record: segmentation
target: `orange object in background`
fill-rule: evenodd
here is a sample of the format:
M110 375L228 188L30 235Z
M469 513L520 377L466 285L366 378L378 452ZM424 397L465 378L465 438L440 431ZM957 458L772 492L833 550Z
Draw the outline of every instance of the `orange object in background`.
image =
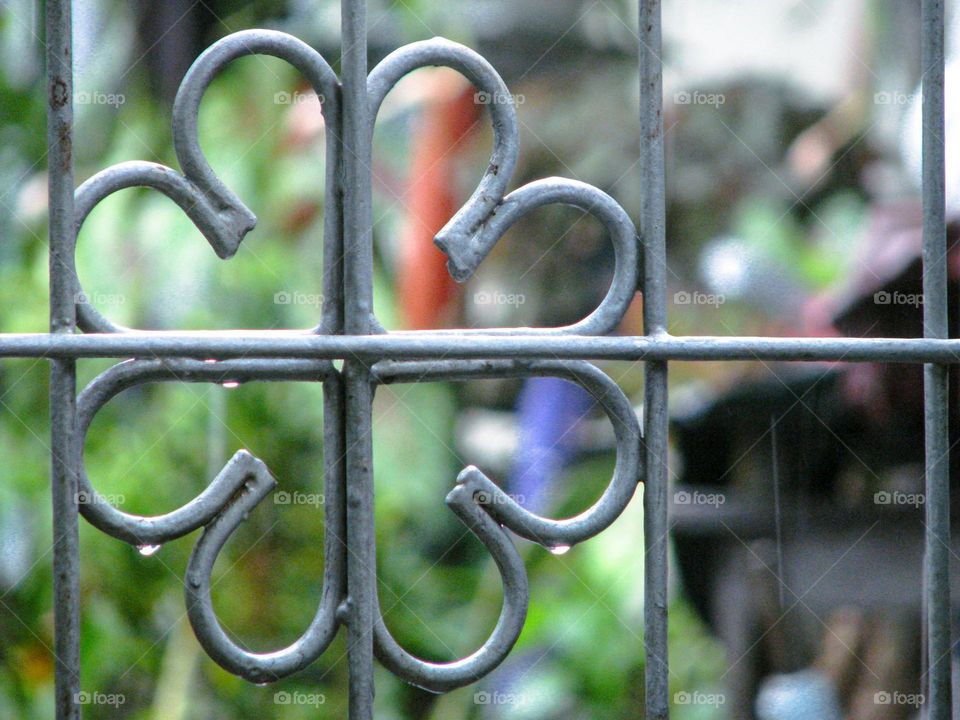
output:
M432 329L444 325L451 313L451 302L458 294L458 288L446 269L447 258L433 243L434 236L458 210L465 198L461 198L456 186L457 164L466 146L468 137L477 125L482 108L475 100L475 90L458 75L451 73L440 73L431 78L435 85L428 94L421 116L415 126L412 148L411 170L406 189L406 213L401 233L397 286L402 322L407 329Z

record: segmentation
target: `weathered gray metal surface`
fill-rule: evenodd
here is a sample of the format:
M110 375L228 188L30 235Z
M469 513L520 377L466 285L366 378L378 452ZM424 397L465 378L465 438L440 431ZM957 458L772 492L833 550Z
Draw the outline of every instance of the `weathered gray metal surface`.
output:
M51 489L53 509L53 530L54 610L55 629L54 650L56 667L55 700L58 718L73 720L81 715L75 699L80 687L79 535L77 505L77 483L74 460L77 454L75 433L76 359L61 357L52 361L49 393L51 408ZM73 86L72 18L70 0L52 0L46 4L47 126L50 219L49 223L50 325L51 337L67 337L75 331L76 319L74 284L64 269L74 254Z
M949 386L948 367L943 364L927 364L924 368L925 459L926 479L924 578L924 606L926 622L926 714L932 720L947 719L951 714L951 658L952 654L949 573L950 559ZM923 249L924 337L938 339L948 337L946 200L945 191L945 98L944 4L942 0L922 0L922 68L923 120L922 143Z
M647 658L645 680L646 718L661 720L669 716L669 681L667 593L668 585L668 409L668 366L664 359L650 359L646 364L644 423L646 433L647 474L644 491L645 607L644 641ZM644 322L647 335L659 339L667 333L666 245L665 240L666 207L663 108L661 6L660 0L641 0L639 6L639 36L641 205L640 232L644 242Z
M928 487L925 601L928 621L929 718L949 717L949 494L946 460L947 365L960 362L960 341L946 339L943 188L943 9L941 0L924 0L924 154L926 338L906 340L881 339L681 338L667 334L660 1L639 0L642 195L639 238L629 217L609 196L586 184L556 178L535 182L507 194L518 151L516 112L503 81L482 56L441 38L398 49L368 74L364 0L342 0L342 78L308 45L284 33L256 30L237 33L218 42L199 58L183 82L174 107L174 144L182 171L150 163L125 163L98 173L73 193L70 0L48 0L47 13L49 115L51 333L0 336L0 357L42 357L51 360L52 471L58 719L79 718L78 515L122 541L141 546L159 544L203 527L187 569L186 603L190 620L203 647L223 668L254 682L269 682L304 668L322 654L342 624L347 627L351 720L372 719L374 658L408 682L439 692L475 682L503 662L520 633L529 601L526 574L510 535L517 535L553 547L583 542L609 526L629 502L639 482L645 481L647 718L669 716L667 632L667 361L673 360L875 361L928 364L926 390ZM250 54L274 55L294 65L324 99L328 160L323 289L325 300L317 328L302 332L165 333L132 331L117 325L77 298L81 289L73 260L76 231L96 203L124 187L147 186L168 195L194 222L220 257L231 257L257 218L212 172L197 142L197 120L201 97L213 77L232 60ZM447 505L490 551L504 582L504 604L499 622L485 645L466 658L445 664L422 661L399 646L383 623L376 594L371 404L378 384L551 374L579 383L598 399L617 433L617 464L608 487L594 506L575 518L556 520L535 516L507 498L494 481L472 466L460 474L447 497ZM210 574L218 552L242 520L276 485L264 463L240 450L199 496L179 509L157 518L128 515L101 501L81 462L83 441L95 413L116 394L144 382L321 381L325 390L326 565L323 594L315 618L302 636L287 648L260 655L243 650L224 634L210 602ZM563 203L581 208L605 223L616 249L616 271L610 290L598 309L573 326L551 329L385 333L373 313L370 161L374 123L383 98L402 76L425 65L449 65L499 101L490 106L494 132L492 160L471 198L436 237L457 280L469 277L505 231L524 214L547 203ZM585 360L599 358L646 360L645 440L629 402L613 381ZM100 375L77 398L74 362L83 357L131 358ZM614 330L637 291L644 293L646 336L603 337Z

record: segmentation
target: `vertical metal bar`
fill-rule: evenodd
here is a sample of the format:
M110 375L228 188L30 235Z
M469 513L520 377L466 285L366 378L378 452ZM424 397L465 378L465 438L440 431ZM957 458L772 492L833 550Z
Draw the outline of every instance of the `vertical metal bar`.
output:
M370 164L372 155L369 125L369 103L367 89L368 68L366 26L366 0L342 0L342 30L343 134L344 196L345 206L343 212L345 255L344 262L345 322L348 334L366 334L372 330L373 265L372 252L372 197Z
M369 368L360 359L348 359L344 365L346 388L347 536L347 589L348 657L350 677L350 720L372 720L374 691L373 674L373 634L376 567L372 454L372 408L373 392ZM372 226L370 161L372 157L367 86L366 0L342 0L343 164L344 200L344 323L347 334L368 334L372 328Z
M926 615L928 683L926 697L927 717L931 720L945 720L950 717L950 602L949 577L950 511L948 408L949 386L948 366L928 364L924 367L926 462L926 519L924 597ZM923 133L922 137L924 313L925 338L944 338L948 337L948 314L945 207L944 80L944 0L922 0L922 103Z
M57 720L75 720L80 717L76 697L79 692L80 659L79 644L79 555L76 458L74 445L76 365L74 360L59 359L51 361L50 397L51 412L51 487L53 510L53 549L55 641L55 706ZM46 0L47 123L49 190L49 228L50 328L52 333L71 334L75 328L75 297L67 257L72 256L75 242L73 158L72 154L73 122L72 21L70 0Z
M646 362L644 418L645 425L646 467L644 494L645 584L646 714L647 720L664 720L669 714L667 626L668 525L667 510L667 434L668 430L667 395L668 365L663 361ZM662 109L661 0L639 0L640 131L641 207L639 230L644 246L644 316L646 333L656 335L666 333L665 169Z
M346 395L347 531L347 588L348 658L350 678L349 720L372 720L374 691L373 676L373 649L374 593L376 589L374 530L371 425L372 388L368 371L360 361L348 361L345 365Z

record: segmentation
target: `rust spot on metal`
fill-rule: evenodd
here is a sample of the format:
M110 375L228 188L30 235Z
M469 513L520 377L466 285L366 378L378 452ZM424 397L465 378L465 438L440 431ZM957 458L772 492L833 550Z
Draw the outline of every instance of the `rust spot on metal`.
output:
M71 127L66 124L62 124L58 130L58 139L60 148L61 166L65 172L71 168L72 162L72 136Z
M51 82L49 99L50 105L53 109L59 109L65 106L68 101L68 91L66 82L62 78L54 77Z

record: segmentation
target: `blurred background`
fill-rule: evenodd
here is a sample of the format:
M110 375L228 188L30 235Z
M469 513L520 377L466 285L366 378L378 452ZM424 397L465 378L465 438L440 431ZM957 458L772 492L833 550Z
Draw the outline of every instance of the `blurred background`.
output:
M908 718L917 715L922 678L919 598L923 499L922 382L919 369L860 365L782 365L758 362L672 364L672 482L671 689L675 718ZM919 4L880 0L664 0L670 331L677 335L914 336L922 334L919 200ZM237 60L213 82L202 103L199 136L213 168L260 218L235 258L223 263L175 205L152 191L124 190L96 207L78 237L77 263L85 298L113 321L141 329L311 328L320 320L325 132L318 99L294 69L269 57ZM472 652L493 628L501 603L500 579L486 552L442 502L461 467L472 462L497 478L521 504L554 517L574 515L598 498L613 471L612 429L582 389L546 379L383 387L374 407L380 597L388 626L404 646L422 657L446 661ZM252 383L238 388L167 384L130 390L111 402L96 418L83 457L97 489L129 513L161 514L192 498L239 447L267 462L290 501L262 503L226 546L215 571L214 605L230 634L257 651L283 647L305 630L318 603L323 565L322 391L306 383ZM585 316L603 297L613 272L612 246L594 221L569 208L544 208L512 228L466 285L452 283L431 238L469 195L487 164L492 140L485 99L452 71L429 69L413 73L389 95L379 116L374 149L376 313L387 329L567 325ZM370 0L371 65L402 44L441 35L478 49L505 78L519 112L522 155L510 188L553 174L578 179L606 190L637 219L640 197L636 3L625 0ZM642 490L611 529L560 557L518 540L530 575L531 613L517 648L500 670L476 685L436 698L377 671L377 717L385 720L637 718L644 712ZM146 557L81 523L85 716L165 720L346 717L347 679L343 637L309 670L269 687L251 686L220 669L198 648L183 610L182 577L193 539L181 539ZM75 0L77 182L116 162L139 159L177 166L171 143L171 107L182 76L205 46L237 30L266 26L298 35L339 69L339 3L329 0ZM53 685L46 363L8 360L0 368L0 447L6 457L0 493L0 717L51 718ZM1 0L0 25L0 332L43 332L48 325L42 14L33 0ZM602 363L641 411L642 364ZM948 134L960 117L960 79L948 68ZM619 331L642 334L640 298ZM82 361L80 387L112 363ZM960 206L960 185L949 179L950 218ZM960 35L951 21L947 49L960 51ZM951 252L951 293L960 262Z

